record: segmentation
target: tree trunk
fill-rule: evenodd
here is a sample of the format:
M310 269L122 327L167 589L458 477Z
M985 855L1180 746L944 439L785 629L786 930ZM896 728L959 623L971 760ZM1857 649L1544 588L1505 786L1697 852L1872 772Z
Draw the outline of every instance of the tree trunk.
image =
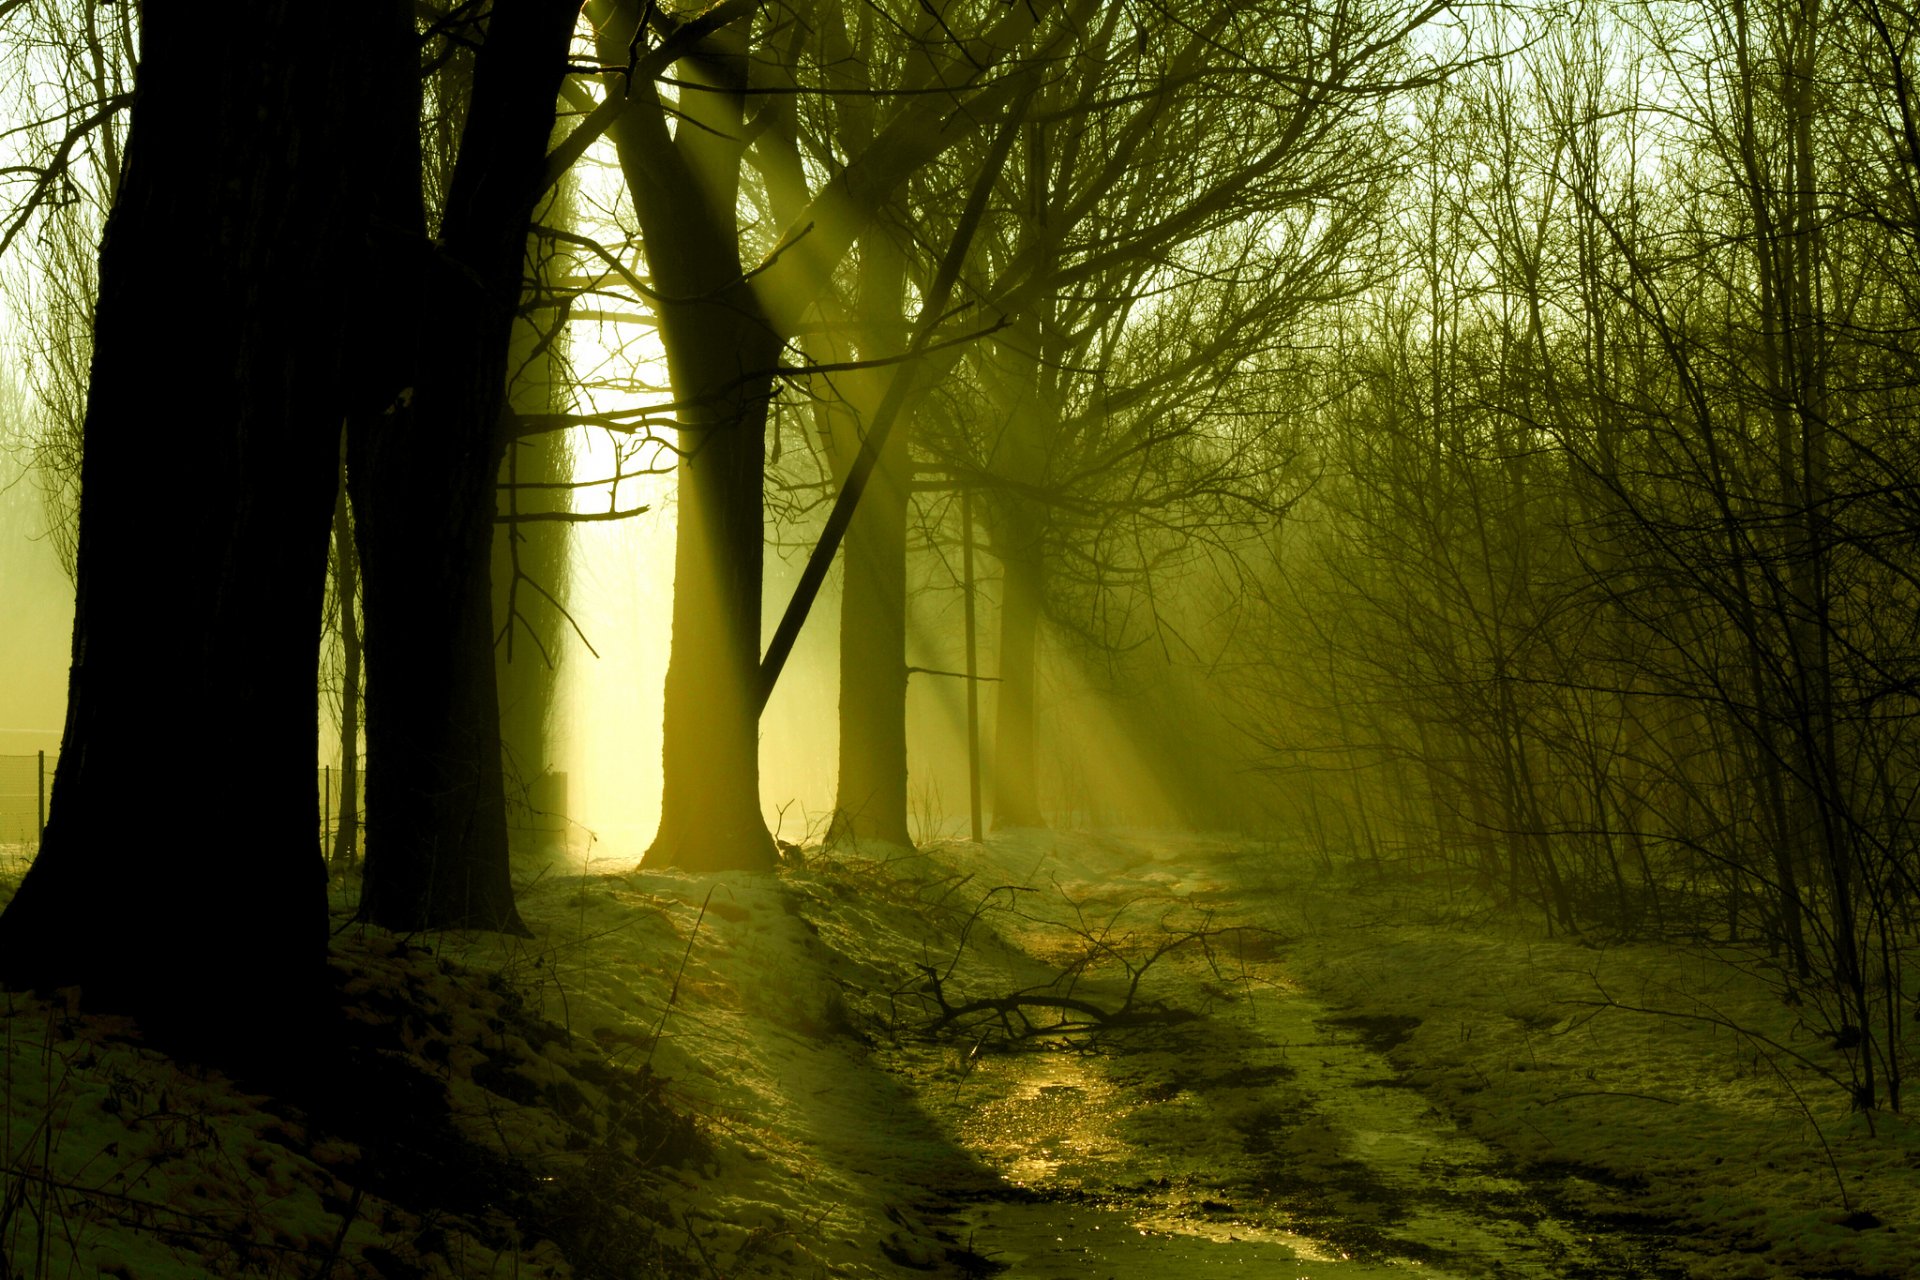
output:
M665 684L662 811L659 829L646 857L651 864L697 871L770 869L775 863L774 847L759 806L758 706L760 594L763 548L761 489L764 409L739 405L734 422L683 428L670 659ZM771 363L776 353L770 345L746 357Z
M559 0L496 0L476 63L472 95L436 250L421 283L419 366L410 395L354 425L349 472L360 522L368 660L368 847L362 918L396 930L467 927L523 932L511 894L493 648L490 574L509 336L520 295L525 242L532 210L544 184L546 150L576 10Z
M736 214L746 69L743 38L734 32L714 33L703 56L682 61L680 74L704 82L706 90L682 94L679 109L687 121L672 133L652 85L634 85L631 105L610 129L640 224L657 297L655 305L679 414L678 506L670 658L664 689L662 819L646 861L696 871L772 869L777 855L760 808L758 745L765 429L781 342L742 270ZM602 24L602 56L623 58L634 15Z
M1046 826L1039 804L1035 772L1035 697L1037 682L1038 636L1045 589L1045 562L1039 515L1030 499L1010 496L998 551L1003 567L995 759L993 829Z
M436 307L413 408L361 428L365 443L355 460L363 564L367 651L368 837L361 918L397 931L460 927L522 932L511 890L493 652L488 564L494 529L494 476L500 455L492 432L472 431L484 391L447 385L440 374L449 365L478 363L471 349L484 335ZM439 287L459 291L464 281L442 278Z
M892 432L847 533L840 633L839 778L831 838L875 839L905 846L913 844L907 827L906 662L906 537L909 495L906 485L908 432Z
M418 77L410 9L392 4L335 11L269 0L149 11L122 186L106 230L85 449L73 657L61 763L42 851L0 920L0 978L12 986L81 986L90 1005L130 1010L175 1046L230 1059L250 1049L270 1058L310 1032L325 978L324 866L314 828L313 754L319 731L314 686L342 416L393 394L375 353L396 345L364 283L386 278L412 196L406 165L417 134ZM155 760L160 739L173 761L219 779L219 795L195 825L178 823L177 773ZM155 397L179 387L185 370L204 381L179 433L156 436Z
M906 723L906 568L910 462L910 410L904 410L887 438L846 535L839 641L839 764L836 803L829 839L871 839L909 847ZM899 311L904 298L905 260L882 228L873 230L862 242L861 278L856 321L864 324L858 355L867 360L899 354L900 340L888 337L881 321L891 319L899 333L906 327ZM888 367L842 375L855 400L853 414L835 414L836 420L859 427L834 440L839 471L849 467L896 371Z

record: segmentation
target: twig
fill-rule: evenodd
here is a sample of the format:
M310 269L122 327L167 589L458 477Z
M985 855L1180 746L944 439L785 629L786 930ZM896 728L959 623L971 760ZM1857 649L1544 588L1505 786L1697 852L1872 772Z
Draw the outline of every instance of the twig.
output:
M1837 1085L1841 1083L1835 1074L1759 1032L1743 1027L1717 1012L1706 1014L1695 1014L1627 1005L1614 999L1597 980L1595 984L1605 999L1601 1002L1575 1001L1570 1003L1591 1004L1649 1014L1703 1022L1727 1028L1752 1043L1765 1046L1790 1057ZM1826 1157L1844 1208L1851 1213L1852 1206L1845 1183L1822 1127L1798 1090L1770 1053L1760 1052L1757 1056L1766 1063L1790 1093L1803 1116L1812 1127Z
M1630 1091L1602 1090L1590 1090L1564 1093L1547 1100L1546 1105L1551 1105L1571 1099L1587 1097L1618 1097L1639 1099L1671 1105L1679 1105L1677 1100L1655 1095Z
M650 1067L652 1058L676 1001L679 987L713 893L718 885L710 886L690 935L666 1003L652 1037L643 1067Z
M323 1264L316 1274L316 1280L329 1280L342 1251L351 1226L357 1217L365 1189L357 1185L353 1189L346 1211Z

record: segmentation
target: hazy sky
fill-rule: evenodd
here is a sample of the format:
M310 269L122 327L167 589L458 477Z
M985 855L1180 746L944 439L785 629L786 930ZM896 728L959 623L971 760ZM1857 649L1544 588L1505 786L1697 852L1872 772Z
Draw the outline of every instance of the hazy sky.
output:
M20 462L8 446L0 455L0 755L56 749L64 710L73 607L71 586L63 573L50 543L41 537L47 517L32 479L20 476Z

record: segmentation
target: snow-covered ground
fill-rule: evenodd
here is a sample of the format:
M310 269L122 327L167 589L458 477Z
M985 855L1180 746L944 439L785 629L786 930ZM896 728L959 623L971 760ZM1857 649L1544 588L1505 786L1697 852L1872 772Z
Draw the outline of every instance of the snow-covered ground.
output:
M1822 1055L1765 983L1711 952L1545 939L1534 921L1502 921L1432 888L1336 882L1299 856L1218 838L1040 833L926 850L811 851L777 876L690 877L589 864L531 874L521 900L534 940L465 934L400 940L341 920L335 958L357 1032L340 1081L352 1107L311 1115L154 1054L124 1022L76 1014L61 1001L7 996L0 1241L14 1274L29 1276L894 1276L902 1274L1173 1277L1234 1270L1260 1276L1909 1276L1920 1272L1920 1133L1901 1117L1851 1115L1840 1092L1723 1023Z

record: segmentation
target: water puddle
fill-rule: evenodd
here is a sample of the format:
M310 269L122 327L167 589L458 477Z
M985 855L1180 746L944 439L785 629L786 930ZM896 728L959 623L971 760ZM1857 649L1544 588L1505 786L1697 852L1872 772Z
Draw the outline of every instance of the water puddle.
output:
M1343 1258L1310 1238L1248 1223L1183 1221L1168 1217L1139 1217L1122 1210L1084 1204L996 1202L977 1206L962 1217L972 1234L972 1247L989 1268L1004 1268L1007 1276L1088 1280L1109 1277L1164 1277L1175 1280L1199 1276L1246 1274L1281 1280L1308 1280L1321 1275L1406 1277L1410 1265L1365 1263ZM1443 1274L1422 1268L1420 1274Z

